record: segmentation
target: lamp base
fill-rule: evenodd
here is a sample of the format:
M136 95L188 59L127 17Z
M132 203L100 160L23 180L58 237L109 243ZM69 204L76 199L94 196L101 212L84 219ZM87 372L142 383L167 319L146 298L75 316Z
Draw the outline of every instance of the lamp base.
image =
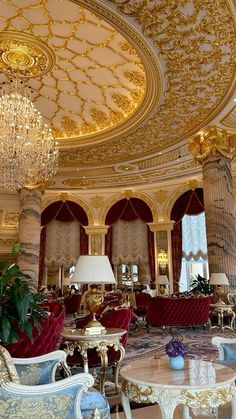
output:
M223 294L224 296L224 290L221 286L217 286L216 291L216 293L218 300L215 304L218 305L224 305L226 304L222 299Z
M93 319L88 323L84 329L84 334L87 335L95 335L106 334L106 330L104 326L96 319L95 314L94 312L93 315Z

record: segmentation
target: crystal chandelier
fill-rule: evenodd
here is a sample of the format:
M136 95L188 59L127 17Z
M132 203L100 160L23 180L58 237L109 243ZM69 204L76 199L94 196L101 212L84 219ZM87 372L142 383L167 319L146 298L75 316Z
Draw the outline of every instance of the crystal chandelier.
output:
M27 186L39 184L43 182L53 175L57 171L58 163L58 145L54 140L50 129L47 125L43 123L42 117L26 94L25 89L16 79L14 82L5 84L0 100L0 186L7 189L12 190L20 189Z

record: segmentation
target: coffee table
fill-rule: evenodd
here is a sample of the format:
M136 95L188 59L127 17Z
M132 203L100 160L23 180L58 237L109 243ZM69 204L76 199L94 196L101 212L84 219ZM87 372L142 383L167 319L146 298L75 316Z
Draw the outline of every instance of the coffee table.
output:
M169 362L168 358L154 359L156 358L145 358L131 363L121 368L120 373L123 379L121 399L126 419L132 419L132 417L129 400L143 404L158 403L162 414L162 419L172 419L177 405L183 404L183 419L189 419L189 407L194 408L203 408L210 407L214 408L232 401L232 414L231 419L236 419L236 405L235 386L236 372L227 367L210 362L199 360L185 360L185 366L183 370L172 370L169 366Z

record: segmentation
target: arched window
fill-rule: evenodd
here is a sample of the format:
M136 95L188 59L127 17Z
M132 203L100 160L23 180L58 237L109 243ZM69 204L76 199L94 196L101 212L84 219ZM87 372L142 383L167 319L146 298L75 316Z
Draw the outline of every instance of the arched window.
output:
M128 284L131 280L137 280L139 275L139 280L146 280L150 281L150 277L154 282L155 278L154 249L154 239L153 234L149 228L148 223L153 221L151 210L143 200L136 198L123 199L115 203L108 212L106 217L105 224L110 226L105 242L106 253L114 267L115 272L117 277Z
M182 256L181 273L179 286L181 291L189 290L193 275L197 275L199 274L207 279L209 276L207 254L206 226L205 223L205 211L197 215L185 215L182 219Z

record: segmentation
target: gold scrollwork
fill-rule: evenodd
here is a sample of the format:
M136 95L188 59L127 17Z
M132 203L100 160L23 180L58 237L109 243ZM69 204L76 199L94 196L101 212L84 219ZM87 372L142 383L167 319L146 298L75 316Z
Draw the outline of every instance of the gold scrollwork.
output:
M217 406L225 404L230 401L235 390L235 387L232 383L223 387L209 389L201 391L197 391L192 392L187 390L182 390L181 394L187 402L188 406L193 408L198 407L202 407L202 408L210 406Z
M152 388L148 386L149 387L142 388L138 385L133 383L131 383L124 379L122 385L122 390L124 393L126 395L132 400L138 403L153 403L153 401L150 396L152 396L153 392Z
M197 136L190 140L189 147L189 151L194 157L195 161L201 162L205 159L211 154L218 152L222 155L229 158L233 158L236 154L236 136L230 136L226 130L219 128L215 126L210 126L205 130L201 132Z

